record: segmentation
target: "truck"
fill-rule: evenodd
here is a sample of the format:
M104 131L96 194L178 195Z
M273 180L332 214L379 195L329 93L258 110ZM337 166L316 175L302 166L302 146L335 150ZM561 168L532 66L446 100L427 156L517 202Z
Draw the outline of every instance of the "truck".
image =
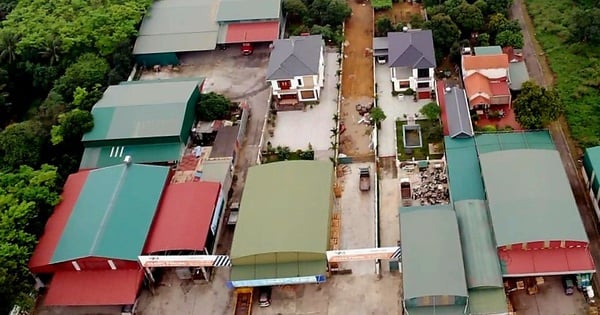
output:
M400 182L400 186L402 203L404 206L408 206L412 205L412 193L410 179L408 178L401 178Z
M370 169L368 168L359 168L359 187L360 191L369 191L370 189Z
M236 302L234 310L234 315L250 315L252 312L253 293L254 289L247 287L237 288L235 291L236 298Z

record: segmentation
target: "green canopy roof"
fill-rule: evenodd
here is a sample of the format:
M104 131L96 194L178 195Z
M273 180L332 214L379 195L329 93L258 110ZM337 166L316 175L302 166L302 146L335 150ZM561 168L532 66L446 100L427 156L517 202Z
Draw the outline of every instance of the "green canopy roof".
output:
M457 216L465 265L467 284L468 288L493 287L503 288L501 269L496 246L492 238L491 224L489 218L485 201L481 200L464 200L453 203Z
M450 205L438 205L436 206L408 207L400 207L400 221L404 296L405 300L424 297L437 296L450 296L467 297L467 292L464 267L457 221L455 213Z
M135 261L142 250L161 197L164 186L170 169L165 167L130 164L121 164L115 166L94 170L90 172L77 200L52 257L51 263L58 263L86 257L99 257Z
M259 265L277 264L281 266L286 263L306 261L322 261L326 257L325 253L328 247L330 216L333 200L333 167L329 161L286 161L260 165L249 168L240 207L240 212L234 236L230 256L235 270L238 265L253 265L258 271ZM232 270L232 280L241 280L235 278L239 271ZM247 271L240 274L249 274Z
M501 314L508 314L507 299L503 287L501 288L473 289L469 291L469 307L471 315L478 315Z
M410 307L406 306L406 314L409 315L465 315L465 305L454 305L452 306L432 306Z
M480 155L480 160L496 242L500 246L539 241L558 241L562 240L587 242L588 240L580 215L558 152L553 150L520 149L488 153Z
M479 154L484 154L490 152L521 149L537 149L556 150L550 134L547 130L542 130L540 131L510 132L511 133L490 133L480 134L475 137L476 146Z
M503 54L501 46L480 46L478 47L474 47L475 56L476 55L494 55Z
M476 147L474 138L452 138L447 136L443 138L446 152L446 156L448 173L449 187L451 198L454 202L462 200L481 200L485 199L485 195L481 175Z
M281 0L220 0L219 6L216 17L216 20L220 22L245 21L255 21L279 19L281 15Z

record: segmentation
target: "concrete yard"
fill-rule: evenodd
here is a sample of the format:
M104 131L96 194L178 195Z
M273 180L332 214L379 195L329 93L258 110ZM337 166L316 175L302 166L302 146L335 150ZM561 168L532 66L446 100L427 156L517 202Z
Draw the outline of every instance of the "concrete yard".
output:
M560 276L554 276L552 277L544 277L544 283L539 286L539 292L534 295L527 295L524 289L511 293L510 297L515 309L519 315L579 315L586 314L585 299L582 293L576 290L574 294L570 296L565 295Z
M379 157L395 156L397 151L396 144L395 122L399 119L405 119L404 115L410 116L419 115L419 111L422 106L432 101L430 100L420 100L415 102L412 96L402 96L404 95L392 96L392 90L393 90L391 81L389 67L386 65L375 64L375 71L377 86L377 95L378 99L377 104L386 114L386 118L381 124L381 128L379 131Z
M276 122L276 126L273 137L267 137L267 141L270 141L273 147L282 146L289 146L292 151L300 149L307 150L309 142L315 151L315 159L320 160L328 160L334 153L330 150L332 139L330 130L336 126L332 116L337 112L337 102L338 90L336 86L338 82L338 78L336 73L339 68L337 61L339 55L334 49L328 48L325 55L325 79L319 104L312 106L308 106L305 111L283 111L277 113Z

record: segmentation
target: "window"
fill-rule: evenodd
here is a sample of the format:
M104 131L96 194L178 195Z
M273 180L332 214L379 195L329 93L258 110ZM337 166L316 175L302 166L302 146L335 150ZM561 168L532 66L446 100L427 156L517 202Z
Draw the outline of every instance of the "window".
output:
M400 81L399 84L400 88L409 88L410 86L410 82L408 81Z
M426 88L430 87L429 84L429 82L419 82L417 86L417 88Z
M426 78L430 77L429 73L429 69L418 69L418 73L417 74L418 78Z
M291 82L288 80L284 80L286 81L277 81L278 87L281 89L290 89L291 85Z
M297 79L297 82L298 86L303 86L303 80L301 79Z

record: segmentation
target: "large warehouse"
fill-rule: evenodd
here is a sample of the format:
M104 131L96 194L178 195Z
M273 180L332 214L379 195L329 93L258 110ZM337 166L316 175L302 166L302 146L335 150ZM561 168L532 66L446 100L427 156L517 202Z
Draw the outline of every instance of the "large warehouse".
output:
M326 252L328 248L330 220L334 199L333 190L334 177L332 164L328 161L285 161L249 167L230 256L232 265L229 286L234 287L247 287L324 282L326 277L327 265Z
M85 149L79 169L91 169L113 165L121 163L124 157L130 155L134 163L167 163L179 160L187 143L190 131L194 121L196 104L200 95L203 79L192 79L188 80L172 80L124 82L118 85L109 86L102 97L94 106L91 111L94 118L94 126L92 130L84 135L82 139Z

